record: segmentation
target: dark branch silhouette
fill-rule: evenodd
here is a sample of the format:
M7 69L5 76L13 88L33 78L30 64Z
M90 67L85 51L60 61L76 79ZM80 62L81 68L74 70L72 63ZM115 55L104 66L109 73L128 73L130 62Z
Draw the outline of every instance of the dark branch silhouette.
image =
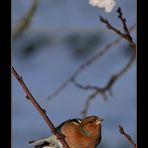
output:
M136 46L136 45L133 41L132 36L131 38L130 32L126 24L126 19L124 17L120 7L119 7L117 11L118 15L119 13L118 17L121 21L123 26L124 32L119 31L121 30L116 29L116 27L113 27L109 21L101 16L100 17L100 21L105 24L107 24L105 25L109 28L108 29L112 30L123 38L128 41L130 46L134 49L135 53L137 51Z
M13 67L12 68L12 73L18 81L22 88L25 92L26 93L26 97L30 102L31 100L31 102L36 109L40 114L44 120L47 124L48 126L51 130L54 135L58 138L65 148L69 148L69 147L64 138L63 135L62 135L58 132L57 131L55 127L49 118L46 113L46 110L41 108L41 107L37 102L35 98L34 98L29 90L26 85L21 76L19 76L19 75Z
M112 96L112 92L111 90L114 83L128 70L134 61L135 59L135 52L131 57L127 64L119 71L113 75L111 77L108 82L104 87L92 86L90 85L84 86L80 84L79 84L75 81L73 81L75 85L76 86L82 89L90 89L95 91L87 98L83 111L82 109L82 115L85 116L87 115L88 110L91 100L97 96L97 95L101 94L103 96L104 100L108 100L108 97L106 93L109 92Z
M112 26L107 19L104 19L101 15L100 17L100 21L106 24L108 28L112 30L123 38L127 40L129 42L130 48L131 46L134 52L127 64L118 72L113 75L112 75L107 84L103 87L93 86L89 85L83 86L83 85L79 83L73 78L72 81L75 86L81 88L79 89L88 90L94 90L94 91L87 99L83 110L82 111L82 115L85 116L87 115L88 110L91 100L97 96L99 94L101 94L106 101L108 98L106 93L107 91L110 92L111 95L112 93L111 89L114 83L128 70L134 61L136 57L136 44L134 43L130 34L130 32L126 24L126 20L123 16L121 9L122 8L118 8L117 13L119 13L119 16L118 16L122 23L124 31L124 33L123 33L119 30Z
M72 82L73 84L73 80L86 68L90 65L92 64L106 53L111 48L122 41L122 39L124 38L120 37L118 38L104 46L100 51L89 59L84 63L78 67L78 69L74 72L73 73L70 77L63 82L51 95L47 97L48 100L52 99L58 95L68 84ZM129 30L132 31L135 29L136 25L137 24L135 24L131 26Z
M129 143L133 145L133 148L136 148L137 147L136 144L135 144L130 136L131 135L129 135L125 132L123 127L120 125L119 126L119 131L123 136L124 134L124 136L127 140Z

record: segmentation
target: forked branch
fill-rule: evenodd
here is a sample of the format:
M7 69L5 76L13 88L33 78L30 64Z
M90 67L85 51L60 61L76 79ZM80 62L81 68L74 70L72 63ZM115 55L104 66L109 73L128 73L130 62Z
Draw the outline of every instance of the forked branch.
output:
M117 11L118 15L118 18L121 20L123 27L124 32L122 32L115 27L106 19L101 16L100 17L100 21L105 24L107 25L105 26L109 27L107 28L113 31L129 42L129 44L134 50L136 53L137 49L136 44L134 42L131 35L130 36L130 32L127 26L125 17L124 17L120 7L119 7Z
M107 53L108 50L109 52L109 48L110 49L114 46L121 42L123 38L121 37L118 38L107 44L96 54L90 58L84 63L79 66L76 71L74 71L72 75L63 82L52 94L47 97L48 100L52 99L58 95L68 84L72 82L73 84L73 80L85 69L92 64L97 60ZM134 30L136 25L135 24L133 25L128 29L131 31L133 31Z

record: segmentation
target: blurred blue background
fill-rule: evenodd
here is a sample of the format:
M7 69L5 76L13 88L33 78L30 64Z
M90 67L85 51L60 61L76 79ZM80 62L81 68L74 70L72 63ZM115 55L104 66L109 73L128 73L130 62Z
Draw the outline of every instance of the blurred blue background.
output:
M100 22L98 16L101 15L107 18L118 28L122 29L121 23L117 17L116 11L119 6L121 7L127 20L128 27L132 25L136 22L136 0L117 0L117 5L111 13L105 13L103 9L95 8L88 4L88 0L40 0L35 14L28 29L21 35L17 39L12 42L12 64L23 78L33 95L42 107L46 109L48 115L56 126L65 120L71 118L82 117L81 112L87 98L91 93L91 91L84 91L70 84L56 97L49 101L45 99L47 97L83 63L90 57L99 51L105 45L118 37L116 34L106 28L105 25ZM118 126L120 123L136 142L136 63L134 63L130 69L113 85L113 96L110 96L107 102L99 95L92 101L88 113L90 115L98 115L104 119L102 129L102 141L99 147L108 148L128 148L132 147L118 131ZM39 114L34 108L30 102L26 100L24 92L14 77L12 75L12 148L29 148L28 141L47 136L51 134L50 130ZM76 79L83 84L89 84L103 86L107 82L111 75L122 68L127 62L131 53L126 41L122 41L121 43L111 48L105 55L83 71ZM18 24L20 20L27 13L31 6L33 1L29 0L12 0L12 28ZM136 30L131 34L136 41Z

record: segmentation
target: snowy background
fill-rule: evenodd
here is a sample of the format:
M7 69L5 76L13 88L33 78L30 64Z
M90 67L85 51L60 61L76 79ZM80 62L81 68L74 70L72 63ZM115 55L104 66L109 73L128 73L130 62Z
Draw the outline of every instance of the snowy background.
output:
M50 118L56 126L65 120L71 118L82 117L81 112L87 97L92 92L81 90L70 84L56 97L49 101L45 99L48 96L65 80L83 63L90 57L99 51L105 45L118 37L117 35L110 31L99 21L98 16L101 15L109 19L111 23L121 29L122 29L121 23L117 18L116 9L120 6L127 20L128 27L132 25L136 22L136 0L117 0L117 4L111 13L105 13L103 9L96 8L89 5L88 0L40 0L39 5L29 28L16 40L12 42L12 64L23 78L33 95L44 109L45 108ZM106 103L102 98L102 96L97 96L91 103L88 114L91 115L98 115L104 119L102 129L102 141L99 147L108 148L132 148L118 131L118 126L120 123L136 142L136 63L134 63L130 69L113 85L113 96L109 96L109 99ZM39 114L34 108L30 102L26 100L24 92L14 77L12 75L12 148L29 148L28 141L47 136L51 134L50 130ZM115 46L100 59L84 70L76 79L83 84L89 84L102 86L107 82L111 75L120 69L129 60L130 52L126 41L122 41L119 45ZM15 26L26 13L29 9L32 3L32 0L12 0L12 26ZM135 41L135 32L132 33Z

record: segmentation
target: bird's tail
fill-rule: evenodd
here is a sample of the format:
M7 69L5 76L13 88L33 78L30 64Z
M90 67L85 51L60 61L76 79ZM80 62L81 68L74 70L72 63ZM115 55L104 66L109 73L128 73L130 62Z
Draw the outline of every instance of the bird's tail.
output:
M35 147L33 148L63 148L62 144L60 142L57 138L57 137L53 135L53 136L48 137L41 139L31 141L27 142Z

